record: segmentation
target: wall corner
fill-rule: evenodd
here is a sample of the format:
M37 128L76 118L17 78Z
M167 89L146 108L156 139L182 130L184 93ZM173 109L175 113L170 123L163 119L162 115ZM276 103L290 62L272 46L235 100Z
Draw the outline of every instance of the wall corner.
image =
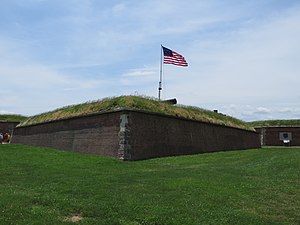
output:
M118 159L123 160L131 160L131 146L129 141L130 137L129 115L128 113L127 113L122 113L120 116L120 128L118 136L119 138L119 144L118 155Z

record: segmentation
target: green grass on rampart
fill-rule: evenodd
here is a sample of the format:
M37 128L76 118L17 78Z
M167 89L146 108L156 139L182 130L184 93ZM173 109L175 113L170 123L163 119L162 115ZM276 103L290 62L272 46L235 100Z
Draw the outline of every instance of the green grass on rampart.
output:
M20 115L16 114L0 114L0 121L3 122L20 122L25 120L26 119L28 118L25 116Z
M260 127L277 126L300 126L300 119L296 119L292 120L267 120L257 121L249 122L249 125L256 127Z
M131 162L123 162L112 158L78 154L50 149L10 144L12 145L0 145L0 224L41 224L45 225L72 224L72 219L81 220L75 224L116 225L206 225L210 224L227 225L300 225L300 148L266 148L242 151L222 152L189 156L173 157Z
M211 111L203 109L197 107L177 105L173 105L154 99L146 97L134 96L121 96L119 97L107 98L100 100L74 105L68 106L48 112L33 116L22 122L19 126L24 126L29 125L66 118L69 118L77 116L88 115L93 113L113 111L122 108L127 108L149 112L160 113L165 115L169 115L211 123L223 125L244 129L253 130L253 128L245 122L235 118Z
M25 116L14 114L0 114L0 121L3 122L19 122L23 121L27 119L27 117Z

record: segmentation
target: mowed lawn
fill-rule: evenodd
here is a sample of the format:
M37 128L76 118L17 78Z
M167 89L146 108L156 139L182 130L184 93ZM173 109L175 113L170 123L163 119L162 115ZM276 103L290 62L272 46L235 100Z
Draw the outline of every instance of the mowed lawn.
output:
M125 162L106 157L84 155L42 148L12 145L0 145L0 224L8 225L35 224L44 225L71 224L140 225L149 225L230 224L296 224L300 224L300 148L268 148L240 151L222 152L189 156L173 157L131 162Z

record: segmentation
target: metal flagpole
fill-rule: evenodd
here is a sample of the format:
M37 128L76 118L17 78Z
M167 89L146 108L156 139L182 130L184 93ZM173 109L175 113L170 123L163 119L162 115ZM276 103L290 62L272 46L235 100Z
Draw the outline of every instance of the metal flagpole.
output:
M161 99L162 83L162 79L163 67L162 69L163 65L163 55L162 57L163 53L163 49L161 44L161 54L160 69L160 77L159 82L158 93L158 97L160 101Z

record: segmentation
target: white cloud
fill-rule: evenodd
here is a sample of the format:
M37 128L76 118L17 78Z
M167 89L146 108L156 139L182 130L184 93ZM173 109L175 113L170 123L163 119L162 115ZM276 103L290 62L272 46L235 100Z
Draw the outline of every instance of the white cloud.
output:
M255 113L266 114L270 113L272 111L270 109L263 107L258 107L255 112Z
M0 114L17 114L14 112L10 111L0 110Z
M91 100L90 96L96 96L92 93L97 92L99 98L105 96L102 90L114 80L103 80L94 78L76 77L64 74L50 67L40 64L38 64L30 59L26 53L21 51L21 47L17 54L13 49L18 49L18 43L14 43L11 41L6 41L2 39L0 42L0 55L4 60L0 61L0 77L1 81L0 100L0 110L3 112L14 112L22 114L34 114L38 112L46 111L51 109L74 103Z
M132 69L122 75L124 77L140 77L151 76L155 76L157 73L157 68L140 68L138 69Z
M281 106L277 105L271 105L267 107L263 107L255 105L236 104L216 104L214 109L218 109L221 113L236 117L246 121L264 120L273 119L296 119L300 117L300 108L298 107L291 107L287 109L289 110L282 110Z
M127 9L129 9L125 6L127 5L123 3L119 3L115 5L114 5L112 9L112 12L114 16L123 16L125 15L124 12L125 14Z

